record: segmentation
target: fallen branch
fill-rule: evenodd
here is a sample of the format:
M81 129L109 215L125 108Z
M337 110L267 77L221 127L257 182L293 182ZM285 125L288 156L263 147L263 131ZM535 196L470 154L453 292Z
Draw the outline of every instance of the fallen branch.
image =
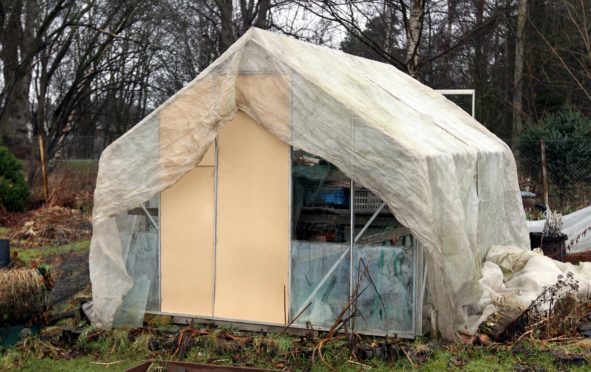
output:
M106 366L104 367L108 368L112 365L122 363L122 361L116 361L112 362L89 362L89 364L99 365Z

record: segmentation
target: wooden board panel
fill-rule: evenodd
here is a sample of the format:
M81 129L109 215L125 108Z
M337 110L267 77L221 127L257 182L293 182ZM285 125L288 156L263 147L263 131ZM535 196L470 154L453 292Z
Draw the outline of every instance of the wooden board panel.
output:
M244 113L239 112L234 119L223 127L218 136L218 214L217 227L215 317L264 322L284 323L284 288L288 287L289 258L290 148L268 132Z
M208 166L199 166L188 173L175 185L161 193L161 312L207 316L212 316L213 298L213 243L214 221L214 167Z

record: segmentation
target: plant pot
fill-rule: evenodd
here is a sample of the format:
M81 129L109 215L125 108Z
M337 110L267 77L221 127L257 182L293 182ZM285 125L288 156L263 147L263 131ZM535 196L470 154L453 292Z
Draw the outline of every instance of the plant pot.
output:
M0 268L3 268L9 266L10 262L10 244L9 240L4 239L0 239Z
M565 243L568 237L566 234L554 235L544 235L540 231L535 233L530 233L530 243L531 249L537 248L541 248L544 254L549 257L557 260L564 261L566 254L566 247Z
M14 345L20 341L25 333L33 335L38 334L39 330L39 326L35 325L32 327L26 327L23 325L13 325L15 326L0 327L0 346L5 347L9 347ZM28 329L28 331L24 332L25 329Z

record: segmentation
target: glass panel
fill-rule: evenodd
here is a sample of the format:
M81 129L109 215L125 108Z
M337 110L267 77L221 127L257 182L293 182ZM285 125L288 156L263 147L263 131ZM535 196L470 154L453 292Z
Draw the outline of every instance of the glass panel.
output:
M326 327L331 326L348 301L350 284L350 180L335 166L317 157L300 150L294 150L292 160L292 236L291 259L291 289L290 312L292 319L305 309L295 322L296 324Z
M316 327L331 327L346 304L349 297L349 258L350 246L346 244L323 243L317 242L293 241L291 251L291 305L290 312L292 319L301 312L295 323L302 325L310 324Z
M360 266L363 274L366 266L369 275L362 275L359 288L364 290L357 302L357 307L361 315L356 318L356 329L368 331L378 331L394 333L413 333L414 323L414 249L410 246L406 247L401 245L386 246L356 245L354 250L355 268L356 274ZM407 241L412 241L410 236Z
M292 207L293 240L329 242L346 242L350 240L349 232L350 220L349 198L350 192L350 180L335 166L318 157L299 150L294 150L292 161L292 182L293 186Z
M300 314L295 324L330 327L348 302L351 286L358 287L362 293L357 301L357 309L360 314L355 320L355 329L359 331L399 333L411 333L415 332L416 257L415 242L409 231L400 224L386 206L382 207L382 201L367 189L359 185L355 185L353 202L350 198L350 180L333 165L318 157L299 150L294 150L292 165L292 205L291 296L290 312L292 319ZM351 206L354 212L354 229L356 240L353 247L354 257L354 277L351 278L350 256Z
M147 299L124 299L124 305L128 302L138 304L145 303L145 310L154 311L160 311L160 271L159 262L160 258L159 241L159 232L157 227L160 223L159 218L159 194L145 203L146 210L140 207L130 210L127 214L118 217L117 222L122 236L123 250L123 255L128 273L134 281L134 287L126 297L137 295L145 297L147 292ZM134 288L141 285L142 288Z
M362 186L355 185L354 201L356 242L354 246L355 287L359 281L359 289L362 293L357 302L357 308L361 314L356 319L355 329L365 331L377 331L393 333L414 333L414 308L415 289L414 284L415 257L414 240L407 229L402 226L385 206L376 214L383 201ZM371 224L367 225L372 218Z

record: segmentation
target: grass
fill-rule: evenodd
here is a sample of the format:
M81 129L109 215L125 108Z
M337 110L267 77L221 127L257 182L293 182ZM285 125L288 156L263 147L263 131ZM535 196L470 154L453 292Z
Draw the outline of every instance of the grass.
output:
M98 160L92 159L74 159L72 160L65 160L60 162L60 166L65 169L72 171L83 171L95 173L98 171Z
M48 359L30 359L25 361L19 368L22 371L94 371L104 371L107 369L117 371L125 370L139 364L142 360L127 359L126 356L111 355L106 359L97 359L87 356L69 360L61 359L56 360Z
M53 256L73 252L80 253L84 253L88 251L90 246L90 240L85 240L68 244L56 246L50 246L35 248L11 248L11 251L16 252L19 258L26 263L41 260Z
M591 342L585 341L564 345L538 341L522 341L518 344L508 345L471 346L462 344L442 345L425 340L407 341L396 343L406 350L413 362L402 353L394 360L382 360L375 358L364 360L353 360L346 341L342 338L323 347L324 364L317 355L313 363L311 351L315 341L309 341L303 344L300 337L245 333L219 329L209 329L207 335L198 335L193 338L192 345L183 360L188 362L251 366L264 368L321 371L330 371L331 367L340 371L360 371L371 367L372 371L410 370L433 371L451 370L466 371L545 370L589 370L588 365L575 365L561 364L557 356L580 355L588 359L591 355ZM30 338L19 345L0 353L0 370L16 368L27 371L93 371L106 369L123 370L148 359L161 360L179 360L179 353L175 351L178 334L120 329L107 332L88 327L70 348L63 346L52 348L49 341L41 341L38 337ZM364 338L363 342L368 345L374 342L384 342L383 339ZM425 357L417 359L415 351L421 351ZM150 347L153 343L159 345L153 352Z
M10 235L11 229L7 227L4 227L0 226L0 239L8 239Z
M90 244L90 240L84 240L62 245L45 246L32 248L11 247L11 254L15 254L26 263L33 261L38 261L50 257L67 253L75 252L78 253L85 253L89 251ZM11 234L11 228L0 226L0 239L8 239Z

